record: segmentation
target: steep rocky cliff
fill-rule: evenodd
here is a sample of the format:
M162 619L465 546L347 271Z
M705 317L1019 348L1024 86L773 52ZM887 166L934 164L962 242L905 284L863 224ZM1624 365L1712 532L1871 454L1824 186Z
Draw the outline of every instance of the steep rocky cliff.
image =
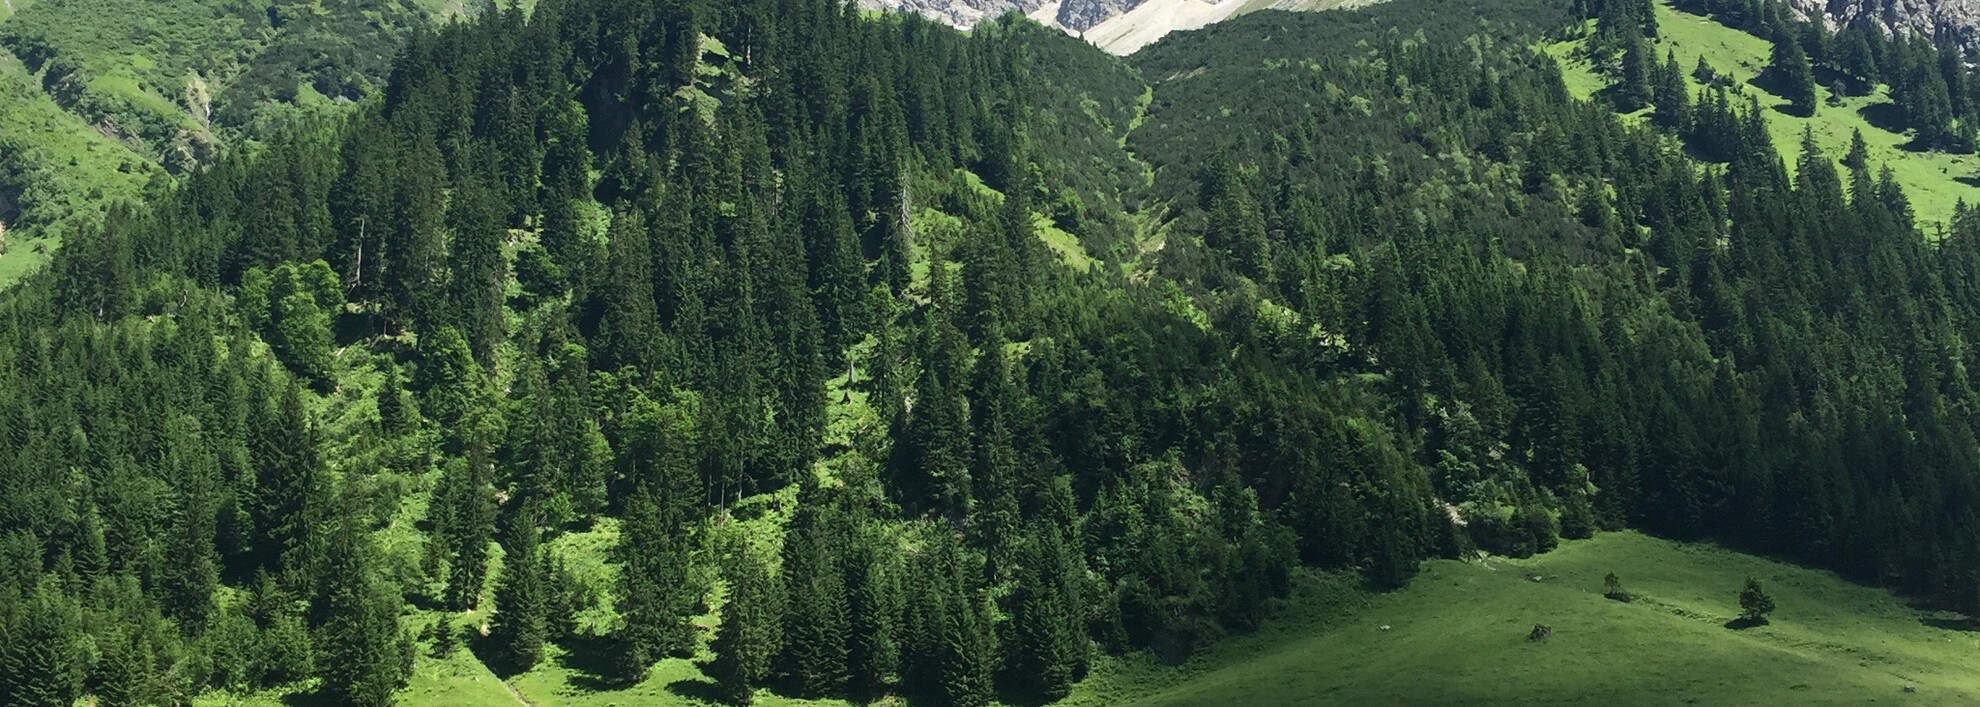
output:
M1940 41L1955 41L1971 51L1980 49L1980 0L1790 0L1791 5L1804 16L1825 15L1833 28L1863 21L1872 22L1888 31L1905 31L1916 32Z
M1141 4L1144 0L1063 0L1056 14L1057 23L1068 29L1076 31L1085 31L1107 20L1125 13Z
M1084 31L1136 8L1148 0L857 0L863 8L896 11L911 11L961 27L969 27L985 19L993 18L1013 10L1022 12L1041 22L1076 32ZM1193 0L1199 2L1211 2L1215 0Z
M1012 10L1016 10L1029 14L1048 4L1048 0L857 0L861 8L903 12L916 12L928 17L959 27L968 28L983 20L998 17ZM1112 0L1116 2L1133 0Z

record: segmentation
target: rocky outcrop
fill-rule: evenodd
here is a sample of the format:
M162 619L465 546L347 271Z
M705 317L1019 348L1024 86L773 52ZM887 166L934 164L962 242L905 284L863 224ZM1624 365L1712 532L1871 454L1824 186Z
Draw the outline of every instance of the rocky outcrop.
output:
M1111 53L1128 54L1172 31L1196 29L1246 11L1267 7L1290 10L1306 10L1356 6L1380 0L1205 0L856 0L861 8L916 13L965 29L1015 9L1048 26L1054 26L1080 37Z
M1064 28L1075 31L1085 31L1107 20L1120 15L1141 4L1142 0L1063 0L1056 15L1057 22Z
M984 20L998 17L1013 10L1029 14L1048 4L1051 0L856 0L861 8L901 12L914 12L962 28L969 28ZM1135 0L1097 0L1103 2L1132 2Z
M1832 28L1868 21L1884 29L1887 33L1895 31L1913 32L1943 42L1956 42L1970 51L1980 50L1980 0L1790 0L1791 6L1805 17L1824 16Z

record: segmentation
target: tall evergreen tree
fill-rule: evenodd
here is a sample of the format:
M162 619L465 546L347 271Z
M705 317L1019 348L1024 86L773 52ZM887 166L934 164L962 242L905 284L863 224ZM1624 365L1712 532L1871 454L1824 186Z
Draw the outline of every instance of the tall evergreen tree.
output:
M1010 656L1006 664L1034 696L1047 702L1060 700L1068 695L1084 657L1085 629L1076 606L1077 596L1068 596L1073 578L1064 576L1070 564L1060 529L1051 523L1037 521L1029 534L1026 560L1014 595L1011 615L1015 630L1014 640L1007 648Z
M490 485L494 470L486 440L478 439L469 445L467 458L447 462L434 503L436 516L434 543L448 561L447 583L444 598L446 605L457 611L470 611L479 604L486 581L489 545L493 538L496 519L495 499Z
M801 695L819 697L844 695L847 684L848 609L843 564L843 513L813 485L800 499L803 505L786 534L783 564L786 592L782 650L775 669L790 678Z
M1770 63L1767 72L1777 92L1789 101L1791 110L1798 115L1812 116L1816 109L1817 101L1812 66L1799 41L1784 30L1775 37Z
M622 206L614 215L609 233L609 243L606 267L610 275L604 284L604 313L600 325L597 348L601 367L607 369L628 366L641 370L653 370L659 362L660 345L650 249L645 221L637 209Z
M782 646L783 598L779 583L764 560L745 550L735 556L726 573L728 595L721 612L722 620L711 648L716 655L704 669L714 679L724 697L738 704L751 704L756 688L765 685L774 660Z
M540 546L539 513L526 507L512 514L504 549L504 562L495 593L495 610L489 633L499 667L508 674L527 672L541 661L549 634L548 617L551 590Z
M692 582L689 571L690 534L699 516L701 497L695 466L699 453L700 396L681 391L665 406L637 392L622 421L625 453L619 456L622 474L632 486L625 503L620 530L621 570L618 609L625 622L619 633L618 678L631 682L643 677L650 663L663 655L681 655L693 649L695 638L690 618L699 602L701 589Z
M394 703L394 694L410 677L404 639L397 625L398 595L383 583L369 538L361 534L353 519L345 518L329 536L311 611L318 617L320 638L316 641L321 694L334 703L362 707L386 707Z
M897 556L869 531L856 540L846 559L849 629L851 638L848 648L849 696L858 699L873 699L885 694L899 682L902 655L900 620L904 606L901 582L901 570L896 560Z
M81 692L81 672L83 656L77 643L80 628L74 603L47 583L42 583L24 601L11 597L0 599L0 703L30 707L70 707Z
M995 632L983 602L968 591L955 593L949 605L943 630L945 641L941 655L942 675L942 692L950 704L959 707L986 707L994 698L993 674L996 668L997 649Z
M270 378L264 380L262 390L274 397L261 414L249 417L248 456L254 468L254 519L257 543L254 550L259 566L289 577L289 586L296 587L315 570L319 524L327 517L328 489L317 444L317 427L303 406L300 392L294 385L284 385Z

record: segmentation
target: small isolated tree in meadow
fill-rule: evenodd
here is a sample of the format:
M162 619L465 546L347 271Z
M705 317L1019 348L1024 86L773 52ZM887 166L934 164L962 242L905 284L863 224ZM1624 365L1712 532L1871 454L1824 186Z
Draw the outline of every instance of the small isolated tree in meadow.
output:
M1756 579L1749 577L1739 595L1739 601L1742 609L1741 620L1748 623L1758 625L1767 623L1767 615L1775 609L1774 602Z
M1605 577L1605 598L1626 603L1632 600L1631 596L1622 586L1618 576L1612 572Z

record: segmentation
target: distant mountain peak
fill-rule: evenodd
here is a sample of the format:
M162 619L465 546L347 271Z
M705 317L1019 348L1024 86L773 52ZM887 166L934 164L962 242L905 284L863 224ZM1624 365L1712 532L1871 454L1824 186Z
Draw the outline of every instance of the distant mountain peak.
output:
M857 0L862 8L902 12L912 12L965 29L1015 10L1035 20L1081 37L1110 52L1127 55L1173 31L1196 29L1246 11L1274 7L1300 9L1361 4L1350 0L884 0Z

